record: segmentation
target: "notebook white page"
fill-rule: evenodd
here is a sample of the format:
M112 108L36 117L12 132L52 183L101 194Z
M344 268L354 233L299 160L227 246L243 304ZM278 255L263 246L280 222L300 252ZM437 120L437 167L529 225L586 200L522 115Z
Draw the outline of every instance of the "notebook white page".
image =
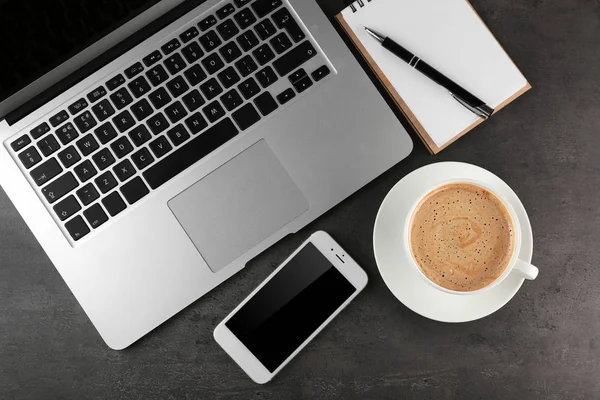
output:
M373 38L365 32L363 26L389 37L494 108L526 86L526 80L466 0L370 0L362 0L364 8L354 2L357 12L353 13L349 6L342 13L343 17L388 79L439 148L479 119L454 100L447 91L386 50Z

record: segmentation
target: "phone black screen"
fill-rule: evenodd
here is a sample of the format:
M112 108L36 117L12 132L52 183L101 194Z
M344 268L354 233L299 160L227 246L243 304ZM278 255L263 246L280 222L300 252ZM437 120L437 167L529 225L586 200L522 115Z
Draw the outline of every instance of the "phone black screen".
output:
M270 372L274 372L308 337L356 291L355 287L322 255L312 243L309 243L291 260L225 324L231 331Z

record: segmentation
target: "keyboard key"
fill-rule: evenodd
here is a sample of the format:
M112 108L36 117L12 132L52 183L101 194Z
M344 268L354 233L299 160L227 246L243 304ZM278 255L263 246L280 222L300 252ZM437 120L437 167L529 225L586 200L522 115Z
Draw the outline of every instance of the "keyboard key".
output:
M208 126L208 124L204 118L200 113L196 112L192 116L185 120L186 125L192 134L197 134Z
M122 109L128 105L133 101L133 99L129 93L126 88L121 88L121 89L114 93L109 96L111 100L118 110Z
M236 39L244 51L248 52L250 50L260 43L260 42L256 35L250 30L249 30L238 36L237 39Z
M258 0L252 3L252 7L258 16L262 18L276 9L283 4L281 0Z
M260 116L253 106L250 104L246 104L246 105L234 112L232 115L233 118L238 125L242 131L247 129L254 124L260 120Z
M109 149L105 148L98 152L93 155L92 158L94 162L100 171L104 170L110 166L115 162L115 158L111 153Z
M93 152L98 149L99 146L97 142L90 133L78 141L76 143L78 147L83 155L83 156L87 156Z
M121 212L126 209L126 205L119 193L115 191L103 199L102 203L110 215L113 217L117 215Z
M134 204L149 193L149 191L147 187L140 177L137 177L132 180L120 188L122 194L130 205Z
M209 56L202 60L202 63L209 74L214 74L223 67L224 67L224 63L223 62L217 53L216 52L209 55Z
M231 111L239 106L243 103L243 101L241 97L235 89L231 89L231 90L224 94L220 99L223 104L228 111Z
M186 64L180 54L176 53L171 56L164 61L164 64L169 72L173 75L175 75L186 67Z
M220 73L219 72L218 77L220 81L226 89L229 88L235 84L240 81L240 78L236 71L235 71L233 67L228 67Z
M276 81L278 80L278 77L270 66L267 66L267 67L257 73L256 76L257 79L262 86L264 88L268 87Z
M128 84L129 88L136 98L138 98L144 95L152 89L146 79L142 76L140 76Z
M162 87L158 89L151 93L150 92L149 98L152 103L157 110L163 107L171 101L171 98L165 89L165 88Z
M325 77L330 74L330 70L328 66L324 65L319 68L311 73L311 75L314 81L319 81L323 79Z
M128 154L133 151L133 147L129 141L126 136L122 136L111 144L110 146L116 156L120 159L124 157Z
M60 147L60 146L54 135L50 134L41 139L37 143L37 145L42 154L47 157L57 151Z
M69 117L66 111L63 110L50 118L49 121L52 126L52 127L56 127L66 121Z
M193 111L197 109L202 105L205 103L205 102L202 96L198 90L194 89L183 97L182 99L184 104L185 104L189 111Z
M275 58L275 54L273 52L270 48L268 44L263 44L255 50L252 53L261 66L266 64L270 61Z
M93 106L92 110L100 122L104 121L115 113L115 110L107 99L104 99L99 103Z
M260 92L260 88L256 82L253 78L249 78L243 82L239 85L238 84L238 88L246 100L251 98Z
M278 104L269 92L265 92L255 98L254 101L255 104L264 117L269 114L278 108Z
M277 94L277 99L282 105L288 102L295 97L295 93L293 89L289 88L283 92L278 95Z
M195 41L182 49L182 53L188 62L188 63L192 63L196 61L201 57L205 54L204 53L197 42Z
M129 160L125 159L118 164L114 167L113 166L113 171L117 177L121 182L125 181L135 174L135 169Z
M105 144L117 137L117 133L113 126L108 122L95 129L95 131L94 132L99 141L103 144Z
M19 138L11 143L11 148L16 152L20 150L26 146L27 145L31 143L31 139L28 135L24 135Z
M204 48L207 53L210 52L219 46L222 42L217 35L215 31L211 31L200 37L200 42Z
M213 101L213 102L209 104L203 108L203 111L207 118L211 123L216 121L225 115L225 111L224 110L218 101Z
M181 103L182 102L176 101L170 105L165 108L165 113L168 117L169 119L172 123L176 123L187 115L187 112Z
M39 125L30 131L30 133L33 139L37 139L39 138L46 133L50 131L50 129L49 125L45 122L44 122Z
M246 77L247 76L258 69L257 65L254 61L251 56L247 55L241 59L237 62L235 64L236 67L242 76L242 77Z
M227 63L230 63L242 55L242 53L239 47L234 41L230 41L230 42L220 48L219 50L221 54Z
M162 59L162 54L157 50L147 56L143 58L143 61L146 66L149 67L153 65L157 62Z
M181 41L184 43L191 41L191 40L199 35L199 32L197 28L193 27L192 27L183 32L180 36Z
M281 29L285 29L294 42L298 42L304 39L306 36L302 29L286 8L282 8L273 14L272 18L277 26L277 27Z
M42 193L48 202L51 204L60 199L73 190L79 186L79 185L73 174L70 172L66 173L52 182L42 189Z
M294 84L295 89L300 93L304 92L306 90L314 84L310 78L311 77L306 76Z
M157 188L224 144L234 137L238 134L238 130L229 118L225 118L177 150L167 157L151 167L142 174L152 189Z
M63 171L62 167L59 164L56 159L52 158L32 170L30 174L37 186L41 186L58 175Z
M217 96L217 95L221 94L223 90L215 78L211 78L206 82L199 87L207 100L211 100Z
M154 67L148 71L147 70L146 75L152 84L152 85L157 86L168 80L169 76L167 72L161 64L159 64Z
M125 78L120 74L118 74L118 75L109 80L106 84L107 88L111 91L115 89L121 85L125 83Z
M264 19L254 27L259 36L262 40L266 40L267 39L277 32L277 30L273 24L269 19Z
M97 125L97 122L90 111L85 111L85 112L74 118L74 123L79 129L81 133L85 133Z
M88 105L87 101L83 98L81 98L67 108L72 115L75 115L87 107Z
M300 80L301 79L307 76L307 75L306 71L302 68L299 69L288 76L289 81L293 84Z
M161 47L161 49L165 55L168 55L180 47L181 47L181 44L177 38L171 40Z
M76 195L80 200L83 206L87 206L97 199L99 196L98 192L92 183L89 183L77 190Z
M275 50L278 54L281 54L288 50L288 49L292 47L292 43L288 37L284 32L282 32L276 36L272 39L271 38L270 43Z
M298 68L304 63L316 55L317 52L309 41L305 41L273 62L273 65L281 77Z
M115 125L120 132L122 133L126 131L135 125L135 121L131 114L130 115L129 111L125 110L113 118L112 120Z
M66 223L65 227L73 239L73 240L77 241L89 234L90 230L89 228L81 216L77 216Z
M240 31L239 29L231 19L228 19L222 23L217 26L217 30L221 36L224 41L226 41L230 39L239 33Z
M217 16L221 19L227 18L230 15L234 12L235 12L235 10L232 4L228 4L216 11Z
M69 143L78 137L78 133L71 123L68 123L56 131L56 134L62 143L65 145Z
M150 129L153 133L155 135L157 135L164 131L169 125L169 124L166 119L162 113L157 113L147 121L147 123Z
M83 214L87 220L90 226L94 229L96 229L107 221L108 221L108 217L102 208L99 204L95 204L83 212Z
M107 92L106 89L102 86L100 86L93 91L87 94L87 97L90 102L93 103L99 100L104 96L108 93Z
M164 136L160 136L160 137L149 144L150 149L151 149L157 158L159 158L163 156L169 152L172 148L172 147Z
M53 207L54 211L61 221L63 221L69 218L80 210L82 209L79 203L73 195L71 195Z
M154 159L147 148L143 148L133 154L131 158L134 163L138 169L139 170L141 170L145 168L149 165L154 161Z
M195 86L199 84L201 82L207 77L206 73L202 70L202 67L198 64L194 64L194 65L185 71L184 74L188 81L191 86Z
M82 183L87 181L97 174L97 170L93 165L90 160L84 160L83 162L77 165L74 169L74 171Z
M135 145L138 147L142 145L151 139L151 135L148 130L144 125L140 125L133 129L129 132L129 136Z
M94 181L99 190L104 194L116 187L118 183L117 182L113 175L110 171L106 171L106 172L99 176Z
M190 136L187 132L185 128L182 124L179 124L167 132L167 134L172 143L176 146L178 146L185 142L186 140L190 138Z
M236 5L236 6L240 8L246 4L253 0L234 0L234 2Z
M257 21L257 19L249 8L245 8L234 15L234 18L241 29L245 29L249 27Z
M32 146L22 152L18 156L24 166L28 169L35 165L41 161L41 157L38 151Z
M135 103L131 108L131 110L134 115L138 121L141 121L148 117L153 113L153 110L147 99L143 99Z
M69 168L76 163L81 160L81 157L77 151L74 146L69 146L64 150L58 153L58 157L62 163L65 168Z
M144 67L143 66L140 62L138 62L127 68L124 72L127 78L131 79L143 71Z
M215 16L211 15L200 22L199 25L200 28L203 32L207 30L213 26L217 23L217 20Z
M171 93L173 97L178 97L185 93L189 88L188 84L185 81L181 76L177 76L166 84L167 87Z

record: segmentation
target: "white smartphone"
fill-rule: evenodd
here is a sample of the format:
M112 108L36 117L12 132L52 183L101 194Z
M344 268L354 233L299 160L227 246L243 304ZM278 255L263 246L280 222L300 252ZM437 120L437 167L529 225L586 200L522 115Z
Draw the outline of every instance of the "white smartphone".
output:
M269 381L321 331L366 286L368 279L366 274L359 266L327 233L321 231L315 233L280 266L218 325L214 332L214 337L217 342L226 352L256 383L263 384Z

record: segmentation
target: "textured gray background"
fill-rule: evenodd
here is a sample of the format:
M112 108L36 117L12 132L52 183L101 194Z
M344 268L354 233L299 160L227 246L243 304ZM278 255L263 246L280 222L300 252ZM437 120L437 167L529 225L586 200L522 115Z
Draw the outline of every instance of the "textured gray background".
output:
M105 346L3 191L0 196L0 398L39 399L69 398L140 399L452 399L600 399L600 301L599 286L600 190L600 4L599 0L473 0L473 4L535 89L435 158L418 141L411 156L310 226L259 256L242 272L125 351L116 353ZM370 242L376 212L384 196L398 180L419 166L445 160L471 162L494 172L514 188L529 212L535 238L534 263L540 266L540 278L527 284L504 309L481 321L457 325L442 324L422 318L401 305L387 289L377 271ZM315 229L328 230L367 270L371 281L365 292L272 382L265 386L255 386L212 340L213 327ZM331 17L342 8L342 0L321 0L324 10Z

